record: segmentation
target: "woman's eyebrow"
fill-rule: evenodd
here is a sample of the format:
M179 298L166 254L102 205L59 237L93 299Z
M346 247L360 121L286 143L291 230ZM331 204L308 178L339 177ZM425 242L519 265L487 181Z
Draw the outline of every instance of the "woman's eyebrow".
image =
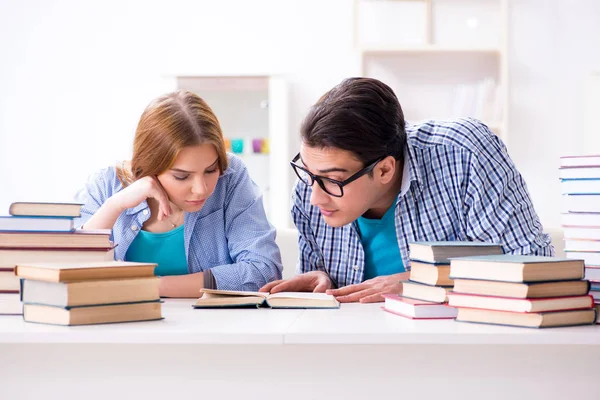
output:
M183 173L190 174L194 173L196 171L190 171L178 168L170 168L171 171ZM219 160L218 157L212 164L205 168L206 170L211 168L215 166Z

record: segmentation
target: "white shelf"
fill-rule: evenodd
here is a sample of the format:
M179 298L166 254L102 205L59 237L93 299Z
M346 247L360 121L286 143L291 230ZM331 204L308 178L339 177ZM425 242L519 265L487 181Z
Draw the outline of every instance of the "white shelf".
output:
M289 169L271 167L273 166L286 165L291 158L288 147L289 131L287 82L281 77L265 75L199 75L191 73L165 76L165 86L172 89L186 89L195 92L207 102L217 116L226 139L244 139L244 154L235 154L245 160L250 176L262 191L266 214L272 224L279 227L289 227L289 205L291 188ZM253 153L251 139L269 139L269 154Z
M409 46L362 46L360 49L361 54L365 56L369 55L388 54L407 54L430 53L467 53L484 54L501 55L501 49L492 47L446 46L430 45Z
M395 91L408 121L428 119L445 119L469 116L490 122L487 127L508 143L508 88L509 80L507 56L508 0L464 0L460 1L430 0L413 1L355 0L354 27L354 43L359 55L359 75L380 79ZM397 21L411 20L405 26Z

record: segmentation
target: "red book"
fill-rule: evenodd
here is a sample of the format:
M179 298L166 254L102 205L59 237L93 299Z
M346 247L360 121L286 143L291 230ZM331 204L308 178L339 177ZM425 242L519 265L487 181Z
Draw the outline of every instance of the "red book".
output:
M445 304L436 303L408 298L393 294L384 295L385 301L384 306L381 308L385 311L401 316L412 319L452 319L456 317L457 313L456 309Z
M534 313L584 309L588 309L594 307L594 300L591 295L544 298L531 298L527 299L489 296L453 293L448 293L449 305L454 307L492 310L527 313Z

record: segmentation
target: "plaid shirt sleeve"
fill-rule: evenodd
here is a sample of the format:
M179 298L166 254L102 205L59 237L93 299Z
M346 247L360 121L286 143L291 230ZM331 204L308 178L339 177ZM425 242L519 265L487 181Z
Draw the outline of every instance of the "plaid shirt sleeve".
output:
M525 182L509 155L503 142L484 125L471 120L474 124L464 123L472 129L478 130L479 134L471 136L481 142L476 145L482 151L467 153L463 161L466 173L463 211L466 215L467 233L469 240L502 243L505 253L512 254L551 256L555 253L547 235L543 233L542 225L535 211Z

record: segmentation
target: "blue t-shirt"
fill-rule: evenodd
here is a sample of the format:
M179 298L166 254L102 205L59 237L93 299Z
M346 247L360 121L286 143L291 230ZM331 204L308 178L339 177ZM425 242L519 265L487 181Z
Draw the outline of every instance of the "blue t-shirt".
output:
M392 204L381 219L370 219L360 216L357 221L360 234L360 238L365 254L364 280L370 279L378 276L389 275L404 272L405 268L402 261L396 235L395 218L395 204Z
M159 276L188 274L188 267L185 253L184 240L184 224L174 229L163 233L156 233L140 230L128 249L125 257L126 261L139 262L149 262L158 264L155 270L155 275Z

